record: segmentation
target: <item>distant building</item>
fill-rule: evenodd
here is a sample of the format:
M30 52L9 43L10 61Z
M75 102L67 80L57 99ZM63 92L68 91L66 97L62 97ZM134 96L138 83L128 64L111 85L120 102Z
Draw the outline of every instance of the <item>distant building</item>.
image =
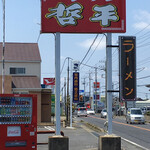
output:
M50 90L46 89L43 90L41 87L41 59L39 50L38 45L37 43L5 43L5 51L4 55L5 63L5 68L4 85L5 85L4 89L4 93L11 94L37 94L38 102L37 111L38 109L38 125L42 122L50 122L51 120L50 111L51 113L51 111ZM0 43L0 75L2 75L2 57L3 47L2 43ZM0 93L2 93L2 76L0 76ZM46 114L50 114L47 117ZM47 104L45 105L42 104Z
M147 101L136 101L136 107L141 107L139 108L150 106L150 100L145 100Z

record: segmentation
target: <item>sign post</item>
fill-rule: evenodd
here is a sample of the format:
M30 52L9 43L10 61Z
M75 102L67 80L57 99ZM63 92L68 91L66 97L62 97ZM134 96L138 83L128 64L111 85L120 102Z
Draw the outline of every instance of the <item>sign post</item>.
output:
M55 83L56 87L55 90L56 100L55 107L56 123L56 135L60 135L60 33L57 32L56 34L55 49L55 79L56 77Z
M41 27L41 33L56 33L56 38L61 33L108 33L107 38L107 45L111 45L111 33L124 33L126 30L126 10L125 12L126 4L126 0L95 0L91 1L81 0L41 0L42 5L41 6L42 13L41 14L41 20L42 18ZM107 78L108 82L107 86L108 90L111 90L112 82L112 75L111 48L107 46L107 67L108 73ZM60 85L58 85L60 82L60 75L58 75L60 64L60 56L55 57L56 60L57 58L56 67L56 77L57 75L56 82L56 89L57 94L56 101L58 109L59 109L59 99L57 102L58 96L60 93ZM112 96L111 92L107 92L108 97L109 104L108 102L109 120L110 125L109 128L109 133L111 133L112 119L110 116L112 112L111 107L112 109ZM58 46L56 49L60 55L59 49L60 51L60 45L59 41L60 39L58 37ZM60 119L57 115L58 119L56 122L59 124Z
M107 61L106 59L107 67L107 107L108 117L107 115L108 123L108 134L112 134L112 92L109 91L112 91L112 48L108 46L112 45L112 34L110 33L107 34L106 45L106 57Z

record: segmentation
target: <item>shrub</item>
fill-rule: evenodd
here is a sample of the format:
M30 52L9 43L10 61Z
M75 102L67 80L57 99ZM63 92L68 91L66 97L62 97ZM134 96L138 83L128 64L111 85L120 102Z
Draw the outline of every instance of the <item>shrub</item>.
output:
M150 116L150 112L147 112L146 115Z

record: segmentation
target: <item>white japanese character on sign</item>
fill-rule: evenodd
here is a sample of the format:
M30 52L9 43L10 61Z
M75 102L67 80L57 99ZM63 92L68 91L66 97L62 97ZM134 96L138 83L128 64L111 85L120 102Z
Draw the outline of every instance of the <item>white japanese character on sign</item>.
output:
M54 17L60 25L64 26L71 25L76 25L77 23L77 19L82 19L83 17L84 16L80 15L83 9L83 6L78 3L75 3L67 7L65 4L61 3L60 3L56 6L58 7L52 8L50 8L48 9L50 13L47 13L45 16L45 17L50 19L50 18Z
M93 7L93 9L95 12L93 16L93 17L90 18L90 21L95 22L100 22L100 25L104 27L110 26L111 22L112 21L117 22L119 20L119 16L117 14L117 9L114 5L110 4L109 5L99 6L97 5Z

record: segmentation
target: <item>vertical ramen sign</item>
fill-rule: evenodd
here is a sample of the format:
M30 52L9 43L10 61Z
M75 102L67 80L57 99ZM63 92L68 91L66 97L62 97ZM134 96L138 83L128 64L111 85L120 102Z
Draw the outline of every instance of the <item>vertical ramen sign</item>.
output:
M41 29L41 33L54 33L58 32L63 33L124 33L126 30L126 4L125 0L41 0L42 4L41 5L42 14L41 12L41 22L42 24Z
M136 37L132 36L120 36L119 38L120 56L120 94L121 100L130 101L135 101L136 99Z

